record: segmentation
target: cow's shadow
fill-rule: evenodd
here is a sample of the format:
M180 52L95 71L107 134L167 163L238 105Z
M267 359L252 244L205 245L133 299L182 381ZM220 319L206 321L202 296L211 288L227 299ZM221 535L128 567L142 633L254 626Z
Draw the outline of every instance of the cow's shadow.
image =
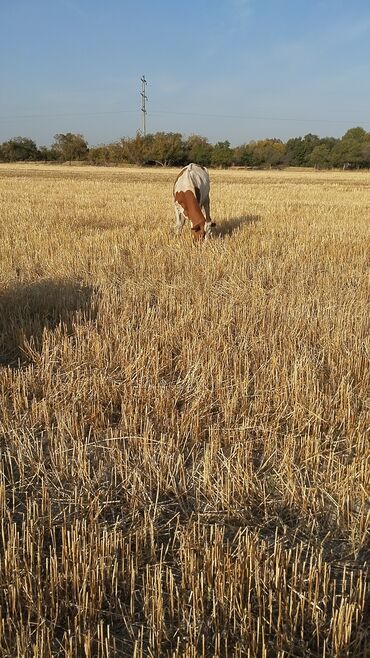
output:
M96 315L96 304L97 296L92 286L86 285L69 279L53 280L48 279L29 283L17 282L0 294L0 366L8 366L14 368L18 368L29 364L32 360L28 346L32 344L32 350L36 353L41 351L44 329L54 330L60 326L65 334L73 334L76 322L80 319L93 319Z
M231 236L234 232L246 225L253 225L261 221L261 215L243 215L238 217L232 217L223 221L219 223L217 222L216 226L212 230L212 236L220 238L223 238L227 236Z

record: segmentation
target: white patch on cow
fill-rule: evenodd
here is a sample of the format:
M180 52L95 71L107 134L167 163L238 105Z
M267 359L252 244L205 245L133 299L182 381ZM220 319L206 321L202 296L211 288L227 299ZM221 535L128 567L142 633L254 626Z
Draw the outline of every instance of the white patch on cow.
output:
M210 186L208 170L196 164L191 163L181 171L179 176L175 183L174 190L174 195L178 192L183 192L192 191L195 197L196 195L195 189L196 187L199 191L200 198L198 200L200 208L207 202L209 196Z

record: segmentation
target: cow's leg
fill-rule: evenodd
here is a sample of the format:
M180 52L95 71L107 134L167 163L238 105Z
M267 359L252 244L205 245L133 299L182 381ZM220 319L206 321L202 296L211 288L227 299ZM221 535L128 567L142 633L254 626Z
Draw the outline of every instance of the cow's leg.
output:
M213 222L212 221L210 213L210 204L209 195L203 204L203 209L205 213L206 220L205 225L205 239L207 239L211 238L212 234L212 226L215 226L215 223Z
M185 222L185 218L178 205L176 203L175 205L175 210L176 218L175 231L177 236L180 236Z
M210 209L210 204L209 195L203 204L204 213L205 211L206 222L211 222Z

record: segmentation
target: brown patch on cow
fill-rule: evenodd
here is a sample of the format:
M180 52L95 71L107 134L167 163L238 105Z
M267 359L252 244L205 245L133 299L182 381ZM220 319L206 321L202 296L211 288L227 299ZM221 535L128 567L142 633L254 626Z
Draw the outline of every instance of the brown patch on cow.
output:
M184 211L185 216L191 221L193 229L199 225L199 229L194 231L193 238L195 241L202 240L205 236L205 218L201 210L197 199L195 195L190 189L186 191L175 192L175 200L180 204Z
M205 218L200 206L201 196L200 188L196 187L185 191L176 192L175 189L177 182L188 168L189 164L181 170L175 179L173 189L174 200L182 207L184 216L191 221L193 231L192 232L193 240L196 241L202 240L206 237L205 227L205 223L211 220L209 213L209 199L204 203L204 207L206 216ZM206 171L206 168L200 165L196 165L205 171Z

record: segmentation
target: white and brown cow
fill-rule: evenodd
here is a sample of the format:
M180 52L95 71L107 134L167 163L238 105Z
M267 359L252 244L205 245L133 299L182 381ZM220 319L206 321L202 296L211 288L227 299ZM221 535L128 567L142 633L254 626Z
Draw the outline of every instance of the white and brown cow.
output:
M192 163L182 169L175 181L173 190L176 218L176 230L178 235L180 235L186 219L190 220L194 241L200 241L211 237L212 227L216 225L212 220L210 214L210 200L209 198L210 186L209 174L206 168L194 163Z

